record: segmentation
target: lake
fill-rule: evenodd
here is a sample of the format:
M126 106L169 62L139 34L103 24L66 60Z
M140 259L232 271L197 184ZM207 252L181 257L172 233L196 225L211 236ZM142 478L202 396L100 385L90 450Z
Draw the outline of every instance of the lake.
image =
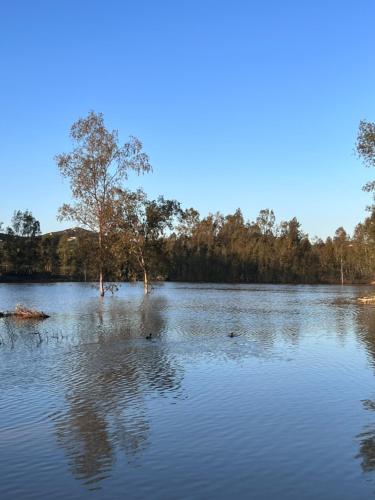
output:
M82 498L177 499L367 499L375 496L375 306L356 304L356 297L370 293L371 287L337 286L233 285L160 283L144 298L142 284L123 284L117 294L100 299L90 284L0 284L0 310L12 309L18 303L44 310L52 317L41 322L0 318L0 499Z

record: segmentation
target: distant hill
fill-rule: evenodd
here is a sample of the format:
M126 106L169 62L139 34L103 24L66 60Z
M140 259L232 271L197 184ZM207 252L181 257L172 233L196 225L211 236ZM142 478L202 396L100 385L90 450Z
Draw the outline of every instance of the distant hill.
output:
M63 236L72 237L77 237L77 236L86 234L86 235L90 234L94 234L94 232L88 230L83 228L77 227L73 227L75 228L69 228L64 230L45 233L44 233L40 236L44 237L49 236L59 237L59 238Z
M95 234L94 232L79 227L75 227L73 228L69 228L64 230L51 232L42 233L42 234L37 237L42 238L49 236L60 238L64 236L71 237L76 237L80 235L84 235ZM2 241L6 240L9 236L8 234L3 232L2 234L0 231L0 240Z

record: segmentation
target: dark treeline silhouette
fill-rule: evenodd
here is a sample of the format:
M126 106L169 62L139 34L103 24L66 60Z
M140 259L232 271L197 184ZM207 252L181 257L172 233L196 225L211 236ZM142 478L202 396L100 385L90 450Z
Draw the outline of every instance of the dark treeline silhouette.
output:
M201 220L195 211L189 211L188 223L182 226L179 232L170 236L166 242L167 253L169 257L168 277L172 280L234 282L285 283L326 283L367 281L372 278L372 263L369 243L372 228L375 221L375 215L356 227L354 236L350 237L343 228L338 228L333 238L310 240L302 230L300 224L296 218L276 224L275 216L272 210L265 209L260 211L259 215L253 223L245 221L241 211L225 216L219 214L211 215Z
M240 209L226 216L218 213L201 218L196 209L178 210L173 220L169 219L168 232L158 231L153 239L143 241L150 280L262 283L354 283L372 281L375 255L375 211L356 227L353 235L348 235L341 226L332 238L311 240L303 231L297 218L277 223L273 210L261 210L255 221L246 221ZM40 224L29 211L15 211L11 224L0 236L1 279L5 281L26 279L96 281L98 261L97 233L79 228L45 234L40 234ZM144 278L144 268L133 247L123 235L129 231L125 228L121 234L112 236L107 252L111 256L105 261L103 270L107 281L132 281Z

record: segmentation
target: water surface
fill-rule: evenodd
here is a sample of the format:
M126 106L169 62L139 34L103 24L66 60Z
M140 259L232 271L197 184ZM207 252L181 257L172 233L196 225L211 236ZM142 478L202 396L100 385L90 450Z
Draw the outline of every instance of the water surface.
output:
M161 284L146 298L140 285L122 285L118 294L100 299L89 284L0 284L0 310L13 308L17 302L43 310L52 316L43 322L0 319L0 499L56 498L205 499L249 498L264 499L368 499L375 495L375 307L358 305L355 298L369 293L369 287Z

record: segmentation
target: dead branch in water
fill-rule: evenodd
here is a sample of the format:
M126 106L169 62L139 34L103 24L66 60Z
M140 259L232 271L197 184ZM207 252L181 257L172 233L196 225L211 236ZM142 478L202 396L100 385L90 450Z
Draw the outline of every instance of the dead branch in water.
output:
M357 299L358 301L359 302L365 304L375 304L375 296L369 296L365 297L361 297Z
M41 311L38 311L33 309L27 308L19 304L17 304L14 311L8 312L0 312L0 317L15 317L23 319L45 319L49 317L50 316Z

